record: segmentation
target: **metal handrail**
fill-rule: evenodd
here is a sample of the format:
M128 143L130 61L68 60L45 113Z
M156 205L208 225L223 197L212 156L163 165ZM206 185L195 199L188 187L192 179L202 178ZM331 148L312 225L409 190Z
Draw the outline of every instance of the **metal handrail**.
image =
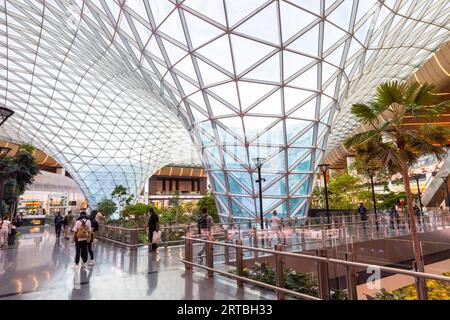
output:
M312 296L301 293L287 289L278 287L270 284L247 278L240 276L224 271L212 268L199 264L195 263L182 259L181 262L210 271L230 277L246 282L247 282L269 289L291 295L295 296L309 300L322 300L322 299Z
M402 274L415 277L438 280L448 282L450 282L450 277L420 272L394 268L371 264L341 260L332 258L325 257L321 257L310 255L288 252L281 251L277 251L269 249L258 248L241 245L219 242L201 239L186 237L182 237L182 239L187 240L198 242L209 243L214 245L218 245L226 247L238 248L249 251L253 251L279 255L290 257L298 258L307 259L329 263L334 263L346 266L356 267L371 268L375 267L381 271L385 271L391 273L395 273Z

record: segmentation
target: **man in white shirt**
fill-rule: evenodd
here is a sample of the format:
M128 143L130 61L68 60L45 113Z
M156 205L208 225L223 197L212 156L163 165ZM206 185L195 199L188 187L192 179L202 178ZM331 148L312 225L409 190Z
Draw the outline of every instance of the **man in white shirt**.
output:
M74 239L76 247L76 251L74 268L78 268L80 259L80 255L83 262L81 267L85 269L88 256L88 241L90 241L91 223L86 214L86 212L81 212L79 217L76 221L72 230L74 233Z
M11 223L7 218L1 220L0 237L0 245L3 246L8 241L8 237L11 227Z

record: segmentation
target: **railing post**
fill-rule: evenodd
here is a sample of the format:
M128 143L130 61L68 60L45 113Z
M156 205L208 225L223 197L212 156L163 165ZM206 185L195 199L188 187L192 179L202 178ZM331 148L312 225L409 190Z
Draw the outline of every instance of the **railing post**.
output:
M193 261L192 256L193 258L193 244L191 239L189 239L185 238L185 256L184 260L188 261L186 262L191 262ZM192 271L192 265L188 264L185 264L185 269L188 271ZM190 234L186 236L190 238Z
M253 229L253 244L256 248L258 245L258 241L257 230L256 225Z
M317 275L318 283L320 298L324 300L330 300L329 278L328 265L328 263L323 261L317 261ZM327 250L325 249L319 249L321 250L316 250L316 255L320 257L327 257Z
M119 230L121 231L121 239L122 243L126 244L127 243L126 239L126 235L128 230L124 229Z
M422 277L415 277L415 285L418 297L418 300L428 300L428 292L426 283L426 279ZM418 271L417 264L418 263L414 262L414 268L417 272Z
M213 246L213 244L211 243L206 243L206 266L212 269L213 269L214 265ZM208 270L207 272L208 278L213 278L214 273L212 270ZM208 237L207 240L212 240L211 237Z
M135 228L131 230L130 243L132 247L130 248L134 250L137 249L138 239L138 232L137 228Z
M276 286L280 288L284 288L284 267L283 256L278 254L275 254L276 266ZM280 300L284 300L285 296L285 294L281 292L277 292L277 299ZM275 247L276 252L277 251L283 251L283 245L279 244L278 243Z
M225 265L229 265L230 264L229 255L229 248L230 247L226 246L224 248L224 255L225 261ZM231 242L227 239L225 239L225 243L229 243Z
M243 275L244 266L243 265L243 252L242 248L236 248L236 261L237 275L242 277ZM244 283L242 280L238 279L237 280L237 286L241 288L243 287ZM238 246L242 246L242 240L237 240L236 243Z
M346 266L346 274L347 288L349 300L358 300L357 292L356 279L356 274L353 266ZM351 252L347 252L346 254L345 252L345 257L346 261L354 261L354 254Z

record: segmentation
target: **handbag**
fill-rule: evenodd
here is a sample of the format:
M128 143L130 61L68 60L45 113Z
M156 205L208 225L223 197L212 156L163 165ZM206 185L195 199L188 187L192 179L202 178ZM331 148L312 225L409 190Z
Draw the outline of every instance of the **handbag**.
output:
M152 242L153 244L157 244L161 243L161 231L154 231L153 234L152 238Z

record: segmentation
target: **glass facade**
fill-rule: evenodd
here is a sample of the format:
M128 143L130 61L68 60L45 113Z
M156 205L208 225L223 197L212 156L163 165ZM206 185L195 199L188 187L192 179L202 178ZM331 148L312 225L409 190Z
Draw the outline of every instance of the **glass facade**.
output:
M0 130L0 137L20 142L31 142L58 160L73 175L90 201L94 202L109 194L115 184L123 184L136 195L146 178L162 166L178 161L188 162L195 148L208 175L223 219L230 217L255 218L259 216L258 185L254 158L263 158L263 208L266 215L275 209L284 217L302 216L307 210L314 182L314 173L327 148L340 142L356 124L349 114L350 104L370 98L376 85L385 80L405 79L450 38L449 28L450 4L445 0L363 0L185 0L7 1L0 3L1 58L0 99L17 113ZM335 128L329 137L332 123Z

